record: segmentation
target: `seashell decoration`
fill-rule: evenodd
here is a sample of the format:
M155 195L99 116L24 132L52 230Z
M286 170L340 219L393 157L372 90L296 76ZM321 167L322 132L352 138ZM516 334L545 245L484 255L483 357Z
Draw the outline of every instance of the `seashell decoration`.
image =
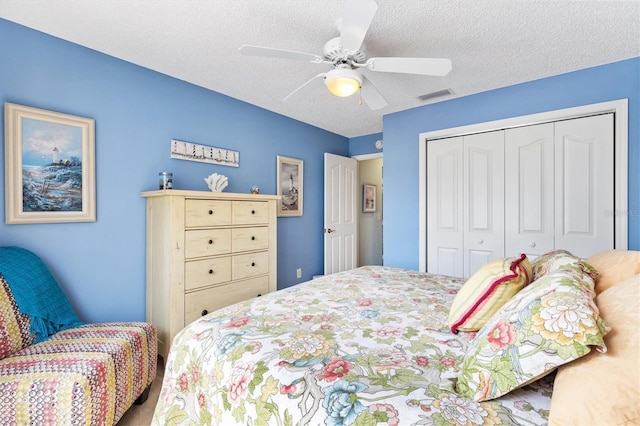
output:
M204 179L208 186L212 192L222 192L228 184L228 179L226 176L217 174L218 173L214 173Z

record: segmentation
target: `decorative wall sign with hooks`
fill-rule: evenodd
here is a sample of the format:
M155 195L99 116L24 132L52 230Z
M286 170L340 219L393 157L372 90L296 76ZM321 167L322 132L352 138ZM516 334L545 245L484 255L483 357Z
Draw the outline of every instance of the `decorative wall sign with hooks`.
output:
M235 167L239 167L239 152L217 147L203 145L172 139L171 142L171 158L209 163L214 164Z

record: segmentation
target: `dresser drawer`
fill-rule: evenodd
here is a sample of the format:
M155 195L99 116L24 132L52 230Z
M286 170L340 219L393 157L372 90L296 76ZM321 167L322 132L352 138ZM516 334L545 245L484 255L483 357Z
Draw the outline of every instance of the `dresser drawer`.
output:
M224 200L205 200L187 199L185 202L185 227L198 227L213 226L228 225L232 223L232 202Z
M267 274L269 271L268 263L269 259L269 252L261 252L259 253L255 253L243 255L234 255L232 258L232 279L237 280L263 274Z
M193 261L189 261L185 263L185 290L193 290L202 287L231 281L231 257L219 257L215 258Z
M237 252L268 249L268 227L251 227L249 228L238 228L232 229L232 252Z
M223 254L231 253L231 229L206 229L204 230L189 230L185 232L185 258L189 259L198 257L202 257Z
M243 281L226 284L185 294L185 311L184 324L186 325L206 314L235 303L268 293L269 283L269 276L264 276Z
M233 201L232 204L233 217L232 222L234 225L257 224L267 224L269 220L269 211L267 202L253 201Z

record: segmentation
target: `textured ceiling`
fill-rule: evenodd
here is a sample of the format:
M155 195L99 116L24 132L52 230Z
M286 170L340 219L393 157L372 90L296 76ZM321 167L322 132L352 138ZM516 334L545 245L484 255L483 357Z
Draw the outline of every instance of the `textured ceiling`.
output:
M0 17L168 75L227 95L347 137L381 132L383 115L454 97L462 96L629 58L640 56L640 1L531 0L377 0L379 7L366 37L367 57L443 57L452 59L453 69L446 77L423 76L362 71L388 101L388 106L375 112L358 103L358 96L339 98L330 95L320 79L306 88L305 95L285 102L283 98L314 76L331 68L327 65L271 58L242 56L238 49L244 43L322 55L323 43L339 35L338 25L344 4L342 0L0 0ZM423 102L416 97L449 88L454 94Z

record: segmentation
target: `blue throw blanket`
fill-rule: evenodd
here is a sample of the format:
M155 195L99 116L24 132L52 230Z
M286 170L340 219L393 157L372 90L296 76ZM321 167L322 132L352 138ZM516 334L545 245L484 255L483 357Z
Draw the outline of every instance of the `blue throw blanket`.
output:
M4 277L14 296L19 310L30 317L31 332L35 335L35 342L46 340L52 335L59 331L84 324L77 317L70 304L68 299L47 267L38 256L28 250L17 247L0 247L0 272Z

